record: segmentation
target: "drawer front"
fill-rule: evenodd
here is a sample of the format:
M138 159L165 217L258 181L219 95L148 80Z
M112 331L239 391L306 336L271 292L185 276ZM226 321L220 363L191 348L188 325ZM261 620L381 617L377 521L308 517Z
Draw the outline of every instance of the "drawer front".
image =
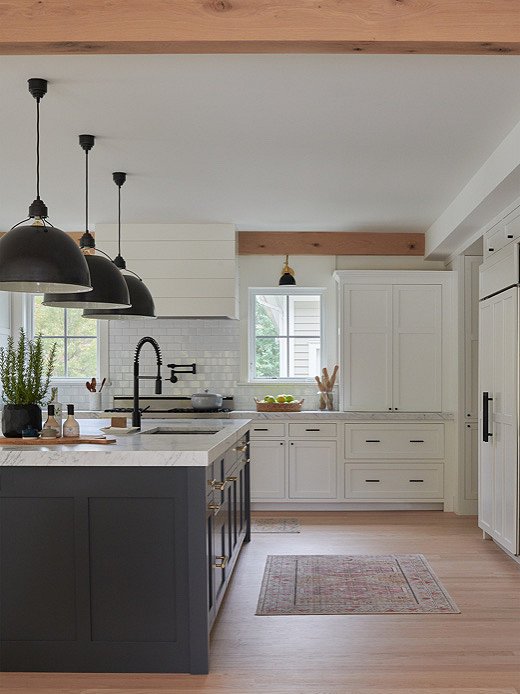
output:
M396 423L394 424L373 425L345 424L345 458L350 459L442 459L444 455L444 424L403 425Z
M506 243L516 240L520 239L520 215L506 224L505 231L505 235Z
M410 464L406 465L396 461L395 463L375 464L345 464L345 497L352 499L394 499L398 500L415 499L443 499L443 463L421 464Z
M508 240L506 240L506 236L503 225L497 229L489 232L489 234L484 236L484 257L488 257L494 253L498 251L505 246Z
M282 422L254 422L250 430L250 434L251 438L260 438L267 437L280 438L285 436L286 432L286 425Z
M329 422L304 423L302 422L294 422L289 424L289 437L319 437L321 436L332 437L337 437L337 424Z

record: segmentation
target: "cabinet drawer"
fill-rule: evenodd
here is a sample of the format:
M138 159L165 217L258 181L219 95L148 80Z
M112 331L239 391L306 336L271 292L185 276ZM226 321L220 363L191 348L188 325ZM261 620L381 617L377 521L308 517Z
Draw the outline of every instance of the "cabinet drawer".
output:
M345 498L356 499L443 499L443 463L421 464L404 464L397 462L371 465L363 464L345 464Z
M329 422L321 422L311 423L295 422L289 424L289 437L318 437L323 436L332 437L336 437L337 433L337 424Z
M506 233L503 225L500 225L484 236L484 257L487 257L498 251L505 246L509 239L506 239Z
M350 459L435 459L444 458L444 424L403 425L396 423L392 424L371 425L351 424L345 424L345 458Z
M505 233L506 243L516 240L520 239L520 215L519 215L507 223L505 229Z
M258 438L267 437L280 438L285 436L286 426L284 422L254 422L250 430L250 434L251 438Z

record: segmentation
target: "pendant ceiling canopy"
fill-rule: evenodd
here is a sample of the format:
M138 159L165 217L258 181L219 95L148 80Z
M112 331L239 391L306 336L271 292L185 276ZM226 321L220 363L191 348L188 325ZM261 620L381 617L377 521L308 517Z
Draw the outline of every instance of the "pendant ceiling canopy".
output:
M87 292L91 290L90 271L84 255L71 237L48 221L48 210L40 195L40 102L47 91L47 81L39 78L28 79L29 91L36 101L36 198L29 208L29 217L16 225L0 239L0 291L7 291L36 293L49 292ZM25 224L31 219L35 220L31 225Z
M80 246L83 251L89 268L92 286L92 291L80 293L46 293L43 302L45 306L64 308L113 309L126 308L130 307L130 297L128 288L122 273L109 257L99 256L100 251L95 249L95 240L89 230L89 153L95 142L94 135L79 135L79 143L85 154L85 232L80 241Z
M121 253L121 188L126 180L126 172L113 172L113 179L118 188L118 254L113 262L115 267L119 268L126 283L130 297L130 307L126 308L100 309L90 309L86 308L83 312L83 317L94 319L117 320L128 320L156 318L153 298L147 286L139 276L126 268L126 262Z

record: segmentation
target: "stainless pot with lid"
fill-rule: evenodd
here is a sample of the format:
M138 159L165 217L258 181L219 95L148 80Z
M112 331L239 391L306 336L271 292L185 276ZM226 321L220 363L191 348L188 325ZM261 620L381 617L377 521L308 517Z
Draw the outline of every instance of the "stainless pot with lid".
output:
M201 410L218 409L222 407L223 403L223 396L219 394L211 393L206 388L203 393L196 393L191 396L191 402L194 410Z

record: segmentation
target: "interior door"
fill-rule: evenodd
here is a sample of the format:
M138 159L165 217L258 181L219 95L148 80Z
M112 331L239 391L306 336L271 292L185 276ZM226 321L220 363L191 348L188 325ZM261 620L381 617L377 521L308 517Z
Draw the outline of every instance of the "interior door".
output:
M343 410L366 411L392 410L392 285L345 285L343 297L343 367L342 372Z
M410 285L393 285L393 408L400 411L417 412L438 412L442 410L442 401L441 397L442 379L441 285Z

